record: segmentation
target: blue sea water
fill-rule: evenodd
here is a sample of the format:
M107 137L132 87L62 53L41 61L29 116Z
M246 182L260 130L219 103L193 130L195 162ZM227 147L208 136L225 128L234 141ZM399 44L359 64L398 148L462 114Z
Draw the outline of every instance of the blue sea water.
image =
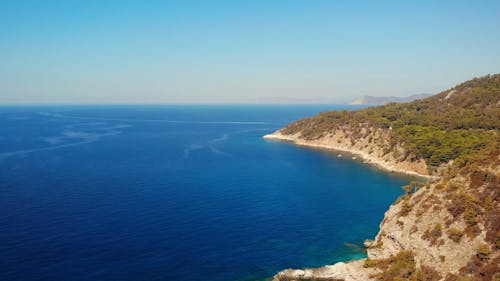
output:
M374 236L387 208L402 192L400 186L409 181L408 177L384 172L346 157L338 159L334 153L265 140L260 137L294 120L325 110L343 107L326 106L122 106L0 107L0 276L0 280L255 280L272 276L281 269L292 267L311 267L365 256L362 245L363 240Z

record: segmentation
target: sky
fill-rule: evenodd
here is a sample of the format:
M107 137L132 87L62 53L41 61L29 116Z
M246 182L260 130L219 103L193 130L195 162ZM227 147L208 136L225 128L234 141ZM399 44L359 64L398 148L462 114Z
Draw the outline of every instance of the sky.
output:
M0 0L0 104L165 104L302 103L343 103L363 95L384 96L405 96L422 93L437 93L471 78L500 72L500 1L355 1L285 0L221 1L217 0L189 1L70 0L52 1Z

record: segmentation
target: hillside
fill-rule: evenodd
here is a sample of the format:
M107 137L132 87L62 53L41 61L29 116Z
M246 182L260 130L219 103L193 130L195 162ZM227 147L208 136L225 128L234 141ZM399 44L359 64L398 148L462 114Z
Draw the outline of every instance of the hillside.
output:
M370 135L373 131L382 130L388 131L387 139L385 144L379 144L377 139L371 139L374 145L384 149L388 153L398 154L402 152L394 150L400 145L404 152L404 156L397 159L403 161L409 158L416 159L420 158L424 159L429 169L429 173L434 173L439 166L453 160L475 153L492 141L497 137L497 132L500 127L500 74L470 80L449 90L428 98L407 103L395 103L353 111L336 111L322 112L317 116L300 120L287 126L279 131L282 135L294 135L300 132L300 138L305 140L312 141L320 139L339 130L349 131L346 137L355 142L362 137Z
M380 226L380 231L373 241L366 241L368 259L305 270L286 270L276 275L274 280L444 280L449 281L482 280L500 280L500 75L496 74L471 80L431 97L407 103L396 103L353 111L333 111L321 113L317 116L297 121L266 137L292 141L301 145L321 147L352 152L360 155L366 160L387 169L435 177L426 183L412 183L404 189L408 192L391 206Z

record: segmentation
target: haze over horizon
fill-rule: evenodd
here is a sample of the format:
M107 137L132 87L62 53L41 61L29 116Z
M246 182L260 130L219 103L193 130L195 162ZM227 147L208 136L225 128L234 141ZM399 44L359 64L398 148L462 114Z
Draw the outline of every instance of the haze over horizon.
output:
M59 104L244 103L343 103L364 95L379 96L408 96L414 94L439 92L471 78L500 72L500 1L439 1L397 2L347 1L167 1L2 1L0 5L0 104Z

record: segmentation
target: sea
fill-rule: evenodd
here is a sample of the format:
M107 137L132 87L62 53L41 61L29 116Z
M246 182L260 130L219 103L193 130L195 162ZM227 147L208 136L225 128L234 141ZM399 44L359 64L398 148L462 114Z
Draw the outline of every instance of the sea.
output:
M337 152L299 147L289 143L262 139L263 135L270 133L295 120L329 110L348 110L354 107L333 105L257 105L253 106L231 105L164 105L100 106L2 106L0 110L0 280L36 280L119 281L138 280L235 281L266 280L282 269L313 267L364 257L363 240L374 238L386 210L404 191L400 188L411 179L407 176L385 172L346 155L339 157Z

